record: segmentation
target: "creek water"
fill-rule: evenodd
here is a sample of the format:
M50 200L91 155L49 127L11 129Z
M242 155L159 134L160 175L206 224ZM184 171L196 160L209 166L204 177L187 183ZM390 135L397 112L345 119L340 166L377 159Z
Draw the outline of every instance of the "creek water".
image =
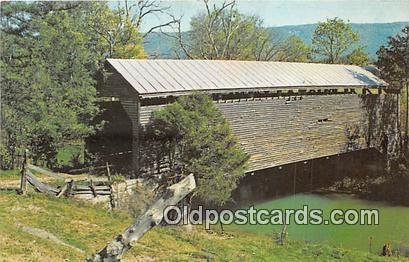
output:
M335 225L330 223L327 225L296 225L293 219L287 229L288 235L288 239L324 243L350 249L355 249L377 253L381 252L382 246L386 243L390 243L393 249L399 248L405 250L409 249L409 207L395 206L384 202L370 201L360 199L351 195L343 194L329 194L325 195L315 194L298 194L254 204L254 209L302 209L304 205L308 205L308 209L323 209L324 219L328 219L332 209L340 209L344 210L351 209L359 210L366 209L375 209L379 210L379 225L363 225L359 224L353 225ZM244 225L231 225L227 227L232 230L239 230L255 232L261 234L271 235L281 232L283 225L254 225L246 224Z

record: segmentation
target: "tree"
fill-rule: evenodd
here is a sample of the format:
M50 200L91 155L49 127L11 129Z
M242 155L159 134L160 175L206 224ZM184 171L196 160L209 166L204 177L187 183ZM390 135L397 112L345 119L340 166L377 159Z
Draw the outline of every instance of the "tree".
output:
M186 175L193 173L197 181L198 187L195 194L206 202L221 205L229 199L231 192L236 186L239 179L243 177L247 159L247 155L238 143L227 122L210 97L202 94L194 94L179 98L173 103L160 110L154 111L152 119L146 130L146 142L150 149L160 161L169 161L170 170L167 179L171 179L176 174Z
M80 32L78 25L70 14L72 5L45 5L32 3L23 5L3 4L2 31L4 38L1 55L1 69L3 76L1 80L2 92L2 140L9 159L8 168L16 165L16 156L22 152L27 147L36 163L40 161L50 166L54 165L57 150L62 144L64 140L81 138L91 133L94 129L89 125L89 121L96 112L94 83L90 72L95 64L93 55L85 48L86 36Z
M311 48L307 45L305 43L300 37L296 36L290 36L290 37L286 39L283 46L284 46L283 50L279 55L277 60L281 61L290 62L310 62L311 60Z
M390 84L392 88L401 89L405 88L406 101L405 106L405 138L405 149L408 150L409 136L409 106L408 102L409 98L409 53L409 26L406 26L402 31L394 37L389 37L388 46L381 46L377 52L378 60L376 64L380 71L382 78Z
M180 20L178 24L178 32L175 36L167 33L168 36L175 38L180 49L177 55L186 57L192 59L216 59L239 60L275 60L278 54L283 50L282 41L278 36L262 27L263 22L259 17L255 16L244 15L237 10L235 6L235 1L225 2L220 6L213 5L213 7L210 6L208 1L204 1L206 11L198 15L191 18L191 29L187 34L187 39L182 38L182 34L180 30Z
M364 52L362 48L355 48L346 58L348 63L351 64L361 66L361 67L364 66L368 65L369 60L368 55Z
M127 20L122 18L122 13L109 9L105 3L69 2L14 2L1 4L1 24L2 42L0 66L2 74L1 83L2 106L1 115L1 168L12 168L18 165L19 156L27 147L34 161L51 167L55 165L57 151L68 141L81 140L94 132L95 128L91 121L98 111L96 100L95 78L101 67L104 53L110 52L112 56L144 57L141 38L136 28ZM100 15L98 27L99 31L92 27L96 14ZM112 34L112 38L107 37L103 33Z
M337 63L341 63L343 57L348 49L355 43L359 40L359 35L353 31L351 25L345 23L342 19L338 18L329 19L325 22L319 22L314 32L312 40L312 51L315 56L317 60L332 64Z
M141 27L145 19L150 16L166 15L170 18L168 20L162 23L154 25L146 30L142 35L142 38L145 39L148 35L157 30L162 30L163 28L170 27L175 24L180 22L180 19L176 19L172 14L168 13L170 7L162 5L162 2L154 0L140 0L133 3L129 3L128 0L124 0L124 9L127 20L128 18L134 24L139 31L141 31Z
M103 2L95 2L87 4L80 12L84 12L85 24L86 27L89 31L91 39L94 44L95 51L106 57L115 58L146 58L142 45L142 37L139 31L138 25L134 24L128 14L126 9L119 7L114 11Z

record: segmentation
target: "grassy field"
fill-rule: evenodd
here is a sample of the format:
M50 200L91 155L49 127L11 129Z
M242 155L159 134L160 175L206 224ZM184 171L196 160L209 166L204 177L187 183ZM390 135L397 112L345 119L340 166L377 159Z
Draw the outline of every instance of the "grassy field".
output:
M131 223L132 219L128 214L119 212L110 212L104 209L71 200L50 198L37 193L31 193L25 196L16 195L16 193L0 191L0 261L81 261L87 256L103 247L112 237L121 232ZM196 227L189 231L185 228L175 227L158 227L148 232L125 257L123 261L145 261L153 259L161 261L188 261L192 260L231 261L331 261L337 259L341 259L345 261L390 261L376 255L363 252L346 250L326 245L317 245L300 242L290 242L283 246L278 245L272 237L242 232L229 232L222 234L216 231L206 231Z
M15 180L19 178L20 176L20 171L16 169L12 170L0 170L0 181L7 180Z

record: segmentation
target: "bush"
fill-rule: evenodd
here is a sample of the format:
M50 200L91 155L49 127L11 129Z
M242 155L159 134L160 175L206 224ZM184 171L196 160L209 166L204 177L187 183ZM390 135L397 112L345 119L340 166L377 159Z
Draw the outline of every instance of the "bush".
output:
M197 187L195 195L209 204L222 205L230 198L231 191L235 189L240 178L244 176L246 163L248 157L233 134L228 122L209 96L202 94L195 94L181 97L175 102L162 109L153 112L153 116L146 129L145 136L146 146L150 153L144 155L143 163L147 164L168 162L170 169L165 175L161 183L165 187L176 182L175 180L193 173L196 179Z
M386 179L383 183L379 184L372 185L370 189L371 197L377 199L382 200L386 200L402 205L409 206L409 172L408 165L404 164L400 164L397 169L391 172L391 174L385 174Z

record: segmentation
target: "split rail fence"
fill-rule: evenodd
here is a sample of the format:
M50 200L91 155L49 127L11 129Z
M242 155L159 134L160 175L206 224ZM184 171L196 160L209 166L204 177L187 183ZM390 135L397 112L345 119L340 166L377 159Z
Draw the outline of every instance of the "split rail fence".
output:
M114 207L114 192L110 178L110 174L109 165L107 164L108 181L95 181L91 180L87 182L83 181L75 181L72 179L67 179L60 175L49 170L34 165L27 162L27 155L25 154L21 172L21 179L19 191L20 194L25 194L27 191L27 183L34 187L36 191L59 198L63 196L67 197L79 195L88 199L92 198L96 198L100 196L110 197L110 207ZM33 173L39 173L51 177L56 183L54 184L60 184L63 186L58 186L53 184L43 182Z

